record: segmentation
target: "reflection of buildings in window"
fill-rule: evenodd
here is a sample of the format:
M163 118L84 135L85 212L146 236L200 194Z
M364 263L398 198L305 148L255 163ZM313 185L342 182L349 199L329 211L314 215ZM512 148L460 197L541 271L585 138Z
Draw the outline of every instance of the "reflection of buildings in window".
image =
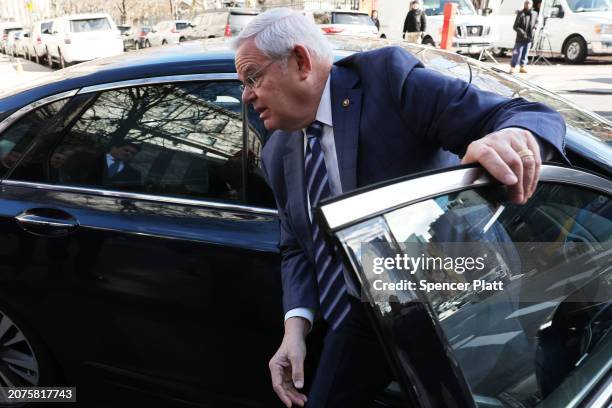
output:
M100 144L108 144L112 138L132 138L169 149L199 154L210 151L216 155L226 158L233 157L242 147L242 121L239 113L217 105L208 98L200 98L207 83L180 87L172 85L154 87L132 88L106 92L101 94L94 106L84 114L73 130L77 132L96 135Z

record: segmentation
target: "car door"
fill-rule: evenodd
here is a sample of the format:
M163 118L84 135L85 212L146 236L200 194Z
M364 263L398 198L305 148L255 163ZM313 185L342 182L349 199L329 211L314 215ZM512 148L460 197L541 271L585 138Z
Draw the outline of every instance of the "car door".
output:
M612 350L612 183L609 178L565 167L544 165L538 190L526 205L508 203L505 188L496 184L478 168L460 168L397 180L327 201L321 207L319 215L330 234L336 238L343 250L356 282L361 285L363 302L370 302L373 322L390 356L390 361L410 406L433 407L550 407L605 406L612 392L609 380Z
M104 398L113 399L121 389L137 390L160 399L194 401L205 406L270 406L276 400L269 386L267 363L282 335L282 323L276 210L262 204L268 191L261 191L257 199L247 199L247 192L259 176L250 166L258 162L263 141L252 127L243 132L239 82L226 75L170 79L159 78L82 89L62 112L63 118L51 124L52 113L35 109L37 129L24 133L27 117L6 130L6 163L12 170L2 182L0 226L5 242L1 262L0 298L27 321L61 364L70 380L100 400L100 381L109 386Z

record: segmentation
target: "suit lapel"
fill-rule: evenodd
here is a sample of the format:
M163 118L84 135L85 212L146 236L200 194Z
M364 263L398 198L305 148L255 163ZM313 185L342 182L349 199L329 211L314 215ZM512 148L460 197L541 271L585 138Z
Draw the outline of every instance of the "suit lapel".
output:
M301 131L296 131L287 134L287 142L286 146L287 150L283 158L284 162L285 181L288 195L289 206L291 214L294 219L293 225L295 229L295 234L299 237L299 241L305 243L305 248L311 259L314 259L314 253L307 204L305 188L304 171L304 150L303 135Z
M334 66L331 75L331 98L334 138L342 188L343 192L351 191L357 187L356 170L362 93L361 89L352 89L358 81L358 75L352 71L342 67Z

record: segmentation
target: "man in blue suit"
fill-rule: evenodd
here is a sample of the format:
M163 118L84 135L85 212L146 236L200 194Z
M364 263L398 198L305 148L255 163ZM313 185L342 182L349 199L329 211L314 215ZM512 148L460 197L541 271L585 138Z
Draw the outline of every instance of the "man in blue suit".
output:
M244 86L243 101L253 105L267 129L276 129L263 150L263 169L275 196L279 212L285 334L281 345L269 364L274 390L286 406L339 407L364 407L389 382L390 374L380 347L366 318L364 307L355 296L359 293L350 280L345 279L342 264L312 219L312 208L322 199L377 182L425 170L441 168L458 163L458 156L466 163L477 162L508 187L513 201L523 204L534 192L538 179L542 153L562 155L565 126L560 116L546 106L521 99L507 99L424 68L416 58L400 48L392 47L352 55L334 64L331 47L316 26L299 13L286 9L273 9L255 18L235 40L237 73ZM320 360L308 397L302 393L304 378L305 338L316 318L328 327Z

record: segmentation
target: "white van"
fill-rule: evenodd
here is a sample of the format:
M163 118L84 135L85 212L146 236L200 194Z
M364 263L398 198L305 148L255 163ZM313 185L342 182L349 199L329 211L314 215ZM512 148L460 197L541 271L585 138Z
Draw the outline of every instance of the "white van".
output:
M46 40L45 46L50 64L56 59L63 69L69 63L86 61L109 56L117 55L123 53L123 41L120 33L110 15L105 13L90 13L59 17L53 20L51 35Z
M455 18L455 31L452 45L459 53L478 53L484 48L490 46L493 38L490 20L485 17L478 15L470 0L424 0L423 9L426 15L426 30L423 35L422 43L437 46L441 41L444 16L444 7L447 2L453 2L457 4L457 12ZM396 39L402 39L403 24L410 7L410 1L384 0L379 0L378 4L379 20L381 24L380 33L389 38Z
M538 32L531 50L534 50L542 33L540 29L544 23L544 36L541 43L541 49L546 55L550 52L554 55L563 55L568 63L582 63L588 55L597 55L612 54L612 0L544 0L541 6L541 17L538 23ZM523 0L502 0L500 5L492 10L490 17L498 29L498 35L494 44L500 51L513 49L516 34L512 27L518 10L523 8Z

